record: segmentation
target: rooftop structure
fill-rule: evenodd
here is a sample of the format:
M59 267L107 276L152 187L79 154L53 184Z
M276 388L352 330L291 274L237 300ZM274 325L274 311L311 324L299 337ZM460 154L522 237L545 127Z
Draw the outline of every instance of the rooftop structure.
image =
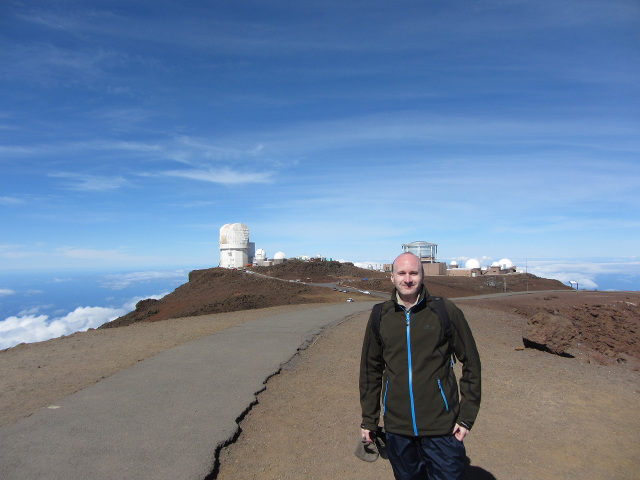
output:
M402 247L403 253L412 253L419 257L422 263L435 263L437 255L437 244L427 242L423 241L417 241L406 244L403 244Z

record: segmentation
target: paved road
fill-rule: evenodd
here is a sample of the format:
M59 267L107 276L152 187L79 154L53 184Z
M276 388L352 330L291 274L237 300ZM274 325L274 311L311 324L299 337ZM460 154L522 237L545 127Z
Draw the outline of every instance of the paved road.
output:
M568 289L562 290L538 290L532 291L512 291L480 295L464 297L451 298L452 301L474 300L478 300L496 298L511 296L524 295L542 294L553 293L567 293ZM577 289L575 292L578 293Z
M0 429L0 476L3 480L24 479L69 480L203 479L212 472L218 448L233 439L237 431L236 419L242 416L255 401L255 394L264 388L264 382L319 333L350 315L370 309L374 302L345 302L252 321L176 347L143 361L26 418Z

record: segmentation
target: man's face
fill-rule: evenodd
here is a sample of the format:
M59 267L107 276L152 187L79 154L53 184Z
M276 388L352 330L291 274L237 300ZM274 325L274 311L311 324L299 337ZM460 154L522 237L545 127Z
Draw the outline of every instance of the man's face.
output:
M401 296L406 296L411 297L418 294L423 280L423 270L421 262L416 256L409 254L402 254L395 260L391 277L392 282Z

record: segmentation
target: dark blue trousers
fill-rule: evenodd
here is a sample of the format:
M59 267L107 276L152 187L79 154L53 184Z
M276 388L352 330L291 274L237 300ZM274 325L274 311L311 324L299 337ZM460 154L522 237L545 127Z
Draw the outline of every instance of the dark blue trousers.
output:
M466 466L466 451L463 443L459 441L452 435L428 437L414 437L394 434L386 431L386 448L393 471L396 480L463 480Z

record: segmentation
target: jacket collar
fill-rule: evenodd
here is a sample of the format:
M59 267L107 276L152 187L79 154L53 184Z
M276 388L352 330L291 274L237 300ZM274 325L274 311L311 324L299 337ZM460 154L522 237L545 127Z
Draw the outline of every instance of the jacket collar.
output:
M418 298L415 304L410 307L412 309L419 305L425 304L425 297L429 297L428 292L424 284L422 284L418 294ZM391 299L397 307L395 308L400 308L404 309L405 308L398 300L398 293L396 288L394 287L391 294Z

